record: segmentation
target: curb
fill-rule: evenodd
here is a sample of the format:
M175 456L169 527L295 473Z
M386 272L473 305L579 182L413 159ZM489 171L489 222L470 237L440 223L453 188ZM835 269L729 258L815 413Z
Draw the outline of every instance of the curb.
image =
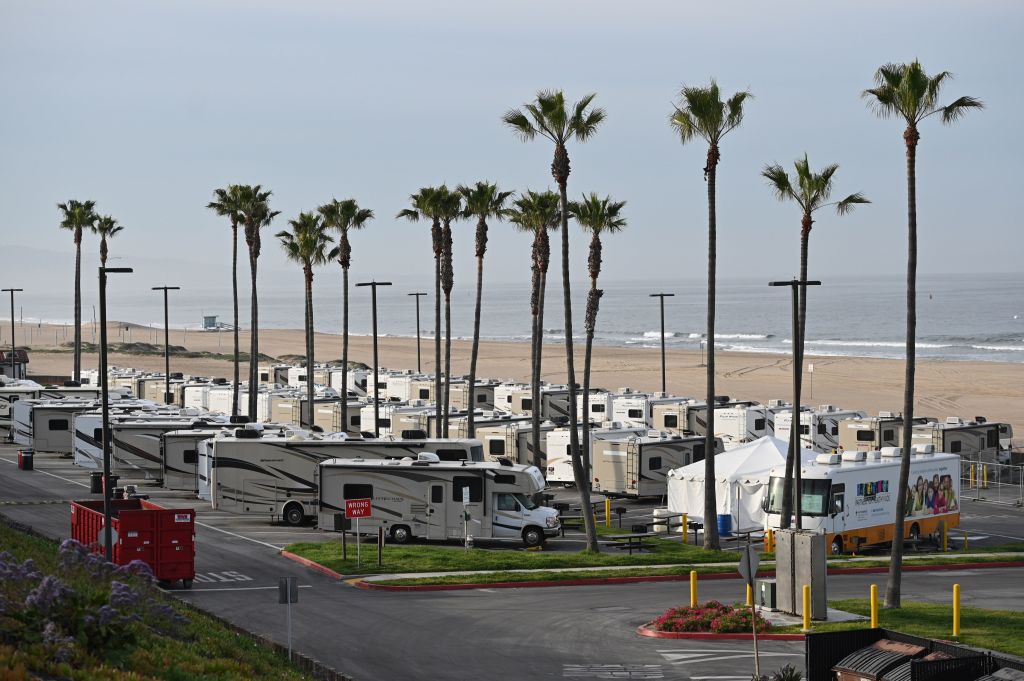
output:
M291 560L320 573L330 578L337 580L342 580L344 576L316 562L285 550L281 550L280 555L285 558Z
M669 639L712 640L753 640L752 634L742 633L683 632L662 632L649 627L651 622L638 627L636 633L641 636L654 638ZM805 640L805 634L759 633L758 640L801 641Z

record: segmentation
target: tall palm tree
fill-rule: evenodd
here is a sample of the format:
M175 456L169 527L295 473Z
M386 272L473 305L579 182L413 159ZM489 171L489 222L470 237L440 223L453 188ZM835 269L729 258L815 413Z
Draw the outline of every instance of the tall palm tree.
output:
M257 271L258 260L261 250L261 229L267 226L280 212L269 209L269 201L272 191L262 189L261 185L250 186L244 185L239 188L240 209L249 258L251 281L250 364L248 386L248 418L254 422L256 418L258 387L258 369L259 359ZM309 379L313 375L311 366L307 372Z
M540 405L540 383L543 341L543 322L546 279L550 261L550 244L548 232L556 230L560 225L559 196L552 191L536 192L528 190L517 198L506 212L507 219L515 225L518 230L533 234L531 303L532 324L531 335L531 386L532 404ZM543 470L542 450L540 443L540 409L531 409L532 441L532 464Z
M73 199L57 205L62 217L60 227L72 231L75 245L75 277L73 375L74 381L79 381L81 377L81 344L82 340L81 327L81 245L83 230L91 229L96 219L95 206L95 201L90 200L80 201Z
M719 549L719 538L715 522L716 514L714 445L715 349L716 277L716 174L720 156L719 146L722 138L741 124L743 116L743 104L752 95L742 90L723 102L718 84L713 79L708 87L683 87L680 94L681 100L670 116L670 125L678 133L681 143L686 144L699 138L707 143L706 165L703 170L707 186L708 208L708 282L707 305L707 370L706 389L707 417L705 447L705 508L704 547L710 549Z
M108 215L97 217L92 227L93 232L99 235L101 239L100 248L100 259L101 267L106 267L108 256L108 239L111 239L123 230L124 226L119 224L113 217Z
M431 221L431 231L432 249L435 261L435 311L434 346L435 355L434 388L435 417L439 428L442 421L442 404L441 399L442 389L441 340L441 278L443 247L441 221L436 199L438 188L432 187L423 187L410 196L411 208L402 209L396 216L415 222L422 219Z
M231 224L232 236L232 286L233 308L233 339L234 343L232 397L232 416L238 416L239 410L240 356L238 290L237 266L238 258L238 226L243 221L240 185L231 184L224 188L219 188L214 191L215 200L208 204L207 208L215 211L217 215L228 218Z
M943 85L953 76L945 71L929 77L917 60L907 64L887 64L879 68L875 75L876 86L861 93L880 118L900 118L905 124L903 135L906 155L908 222L907 309L905 384L900 482L897 491L895 537L905 537L906 497L901 492L908 484L911 451L916 359L916 278L917 256L916 157L916 151L920 136L918 127L923 120L937 114L945 125L954 123L970 110L984 108L981 100L968 96L963 96L942 107L938 102ZM885 600L886 607L900 608L903 541L893 541Z
M592 349L600 298L603 296L603 291L597 287L602 261L602 248L601 235L615 233L625 228L626 220L621 214L626 202L612 201L610 196L601 199L596 193L592 193L579 202L570 202L568 208L570 214L584 230L590 232L591 238L588 261L588 269L591 285L588 295L585 320L586 339L585 343L584 372L582 395L582 412L583 416L582 437L583 457L588 475L591 467L589 447L590 425L589 395L591 372Z
M837 214L843 215L853 210L855 205L870 203L861 193L852 194L839 201L829 201L832 190L833 177L840 166L832 164L817 173L811 171L806 153L804 158L796 160L794 164L796 173L792 179L779 163L768 165L761 172L779 201L794 201L802 211L800 248L800 281L807 281L808 245L815 212L826 207L835 207ZM793 510L793 484L794 468L799 448L799 438L791 437L787 456L782 511L782 526L788 528ZM802 367L804 348L806 313L806 286L801 286L798 317L798 339L794 339L794 368ZM798 426L799 404L794 409L794 429ZM798 370L796 374L798 385L802 379L802 372Z
M451 226L452 222L461 218L463 214L462 197L457 192L449 190L445 185L440 185L434 197L434 203L442 224L441 288L444 295L445 321L445 353L443 397L442 406L441 436L447 438L449 434L451 367L451 294L454 282L453 259L453 240Z
M322 216L312 212L303 212L294 220L289 221L292 231L281 231L276 234L289 260L299 263L303 270L305 289L305 322L307 402L311 424L313 420L314 390L313 370L314 362L313 266L325 264L329 257L335 257L335 252L328 253L329 246L333 243L331 237L327 234Z
M467 435L470 439L475 437L475 387L480 334L480 324L483 276L483 262L487 246L488 220L499 219L504 216L507 201L514 192L500 191L496 184L488 182L478 182L471 186L460 185L457 190L464 202L464 218L477 218L475 237L475 256L477 260L477 273L473 335L469 379L468 398Z
M342 201L334 200L318 209L323 219L323 228L340 232L336 255L343 272L343 324L342 375L343 397L341 405L342 426L347 433L349 426L347 395L347 382L349 337L349 271L351 259L351 249L349 239L349 231L363 228L374 217L373 210L360 208L354 199L347 199Z
M539 91L534 101L524 104L522 108L509 110L503 117L504 123L524 141L530 141L540 135L554 143L555 147L551 171L559 189L561 229L563 301L569 404L574 406L569 409L570 450L575 479L584 509L590 508L590 485L582 465L577 427L575 368L573 350L570 281L567 182L571 170L567 146L570 141L585 142L595 135L606 114L602 108L591 106L596 94L587 94L574 105L567 107L563 91ZM598 551L596 527L592 513L584 513L588 550ZM540 404L534 404L534 409L539 409Z

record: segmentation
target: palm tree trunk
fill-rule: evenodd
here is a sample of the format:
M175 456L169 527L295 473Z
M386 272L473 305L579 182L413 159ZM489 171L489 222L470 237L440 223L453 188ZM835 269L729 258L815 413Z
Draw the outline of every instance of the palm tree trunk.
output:
M582 445L584 468L588 483L592 476L591 453L589 447L590 424L589 399L590 394L592 349L599 303L603 292L596 287L597 279L594 277L588 297L586 316L586 336L584 368L582 408L583 417L582 438Z
M786 528L790 527L793 510L793 491L794 469L801 448L800 439L800 412L798 404L793 410L793 417L790 436L790 446L787 452L784 487L780 523L781 527ZM796 388L802 387L802 372L801 368L803 363L806 314L806 286L800 285L798 320L798 339L793 339L794 347L794 364ZM807 281L808 242L812 219L810 214L805 213L802 221L800 249L800 281Z
M101 239L100 250L100 257L101 267L106 267L108 256L108 249L106 237L102 235Z
M580 497L587 539L587 550L594 552L599 551L595 519L591 509L589 481L584 470L581 455L576 405L577 401L577 390L574 363L570 274L567 185L567 180L569 173L569 158L565 146L559 145L556 149L552 168L559 187L561 222L561 253L567 380L569 408L570 450L574 477ZM534 408L539 410L540 404L533 404Z
M546 271L538 271L537 278L537 313L534 318L533 339L533 352L531 372L531 387L532 405L539 405L543 350L543 330L544 308L546 288ZM544 472L542 454L540 428L541 418L539 408L531 408L532 448L532 464Z
M443 388L444 392L443 407L443 433L442 437L449 438L450 393L451 377L451 310L450 293L445 293L445 363L444 367L445 379Z
M311 430L315 421L313 368L314 362L314 332L312 299L313 293L312 285L313 281L313 274L310 266L306 265L304 269L305 291L305 324L306 346L306 361L307 403L309 423Z
M76 250L75 263L75 287L74 310L74 342L73 375L74 381L81 381L81 344L82 340L81 329L81 249L82 231L79 226L74 232L74 238Z
M343 267L343 326L342 333L343 337L342 360L342 402L341 406L342 426L342 432L348 433L350 428L348 413L348 396L347 385L348 363L349 337L349 272L347 267Z
M480 326L483 274L483 255L481 254L478 258L474 320L474 325L469 378L468 396L467 437L475 439L475 421L474 417L475 405L475 387L480 335Z
M442 398L443 394L442 389L441 337L441 259L439 253L435 258L435 329L434 338L435 360L435 406L436 420L434 437L440 436L442 425Z
M251 326L250 359L248 389L248 416L251 422L256 420L258 364L258 304L257 281L257 257L250 255L251 281Z
M919 135L915 126L909 125L905 131L907 180L908 224L907 305L905 383L903 414L902 455L896 502L896 514L890 565L886 587L885 608L897 608L901 607L901 577L903 557L903 540L905 536L906 495L905 491L908 487L911 453L916 361L916 284L917 250L916 179L916 151Z
M716 550L720 548L717 526L716 482L715 471L715 432L714 428L715 390L715 329L716 297L716 174L718 155L717 145L711 145L708 154L708 163L706 168L708 207L708 275L707 314L707 351L706 390L707 414L705 444L705 477L704 548Z
M233 336L234 346L232 396L232 416L237 416L239 412L239 399L240 365L239 356L240 350L239 327L239 316L237 266L238 255L237 242L238 231L237 224L232 222L232 285L233 307Z

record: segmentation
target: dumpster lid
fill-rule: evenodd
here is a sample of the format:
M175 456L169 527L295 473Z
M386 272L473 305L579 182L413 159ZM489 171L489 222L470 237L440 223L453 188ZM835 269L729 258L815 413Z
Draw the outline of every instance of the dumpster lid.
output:
M1024 681L1024 672L1008 668L1004 668L979 678L977 681Z
M880 681L882 675L911 658L919 657L926 650L922 647L883 639L867 647L854 652L844 658L833 667L833 671L844 672L852 672L872 681Z
M912 660L907 661L890 670L882 677L882 681L911 681L911 674ZM951 659L951 656L936 650L920 659L924 661Z

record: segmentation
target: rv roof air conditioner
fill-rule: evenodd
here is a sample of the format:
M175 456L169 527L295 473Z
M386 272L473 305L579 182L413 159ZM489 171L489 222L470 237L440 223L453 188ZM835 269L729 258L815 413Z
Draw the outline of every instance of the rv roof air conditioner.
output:
M257 439L261 437L261 432L256 430L252 430L241 428L235 430L235 439Z
M868 459L874 461L879 461L881 454L881 452L877 450L867 451L866 454Z
M962 425L962 420L957 416L951 416L946 418L945 424L950 425Z
M436 463L440 463L440 459L437 454L430 452L418 452L416 460L417 462Z
M987 423L987 418L983 416L974 416L974 421L979 424L983 424Z
M878 416L880 417L878 418L893 418L895 417L895 413L891 411L880 411Z
M865 462L867 458L867 452L861 451L845 451L842 455L842 460L846 462Z
M512 461L506 457L498 457L497 462L502 466L508 467L512 467L513 465Z
M902 456L902 447L883 447L881 450L881 456L887 458L898 458Z
M818 411L827 413L832 412L837 410L834 405L827 404L823 404L818 406Z
M935 449L933 444L925 444L923 445L914 445L912 448L912 452L916 455L927 455L934 454Z
M815 459L816 463L826 465L838 465L841 461L841 457L837 454L819 453Z

